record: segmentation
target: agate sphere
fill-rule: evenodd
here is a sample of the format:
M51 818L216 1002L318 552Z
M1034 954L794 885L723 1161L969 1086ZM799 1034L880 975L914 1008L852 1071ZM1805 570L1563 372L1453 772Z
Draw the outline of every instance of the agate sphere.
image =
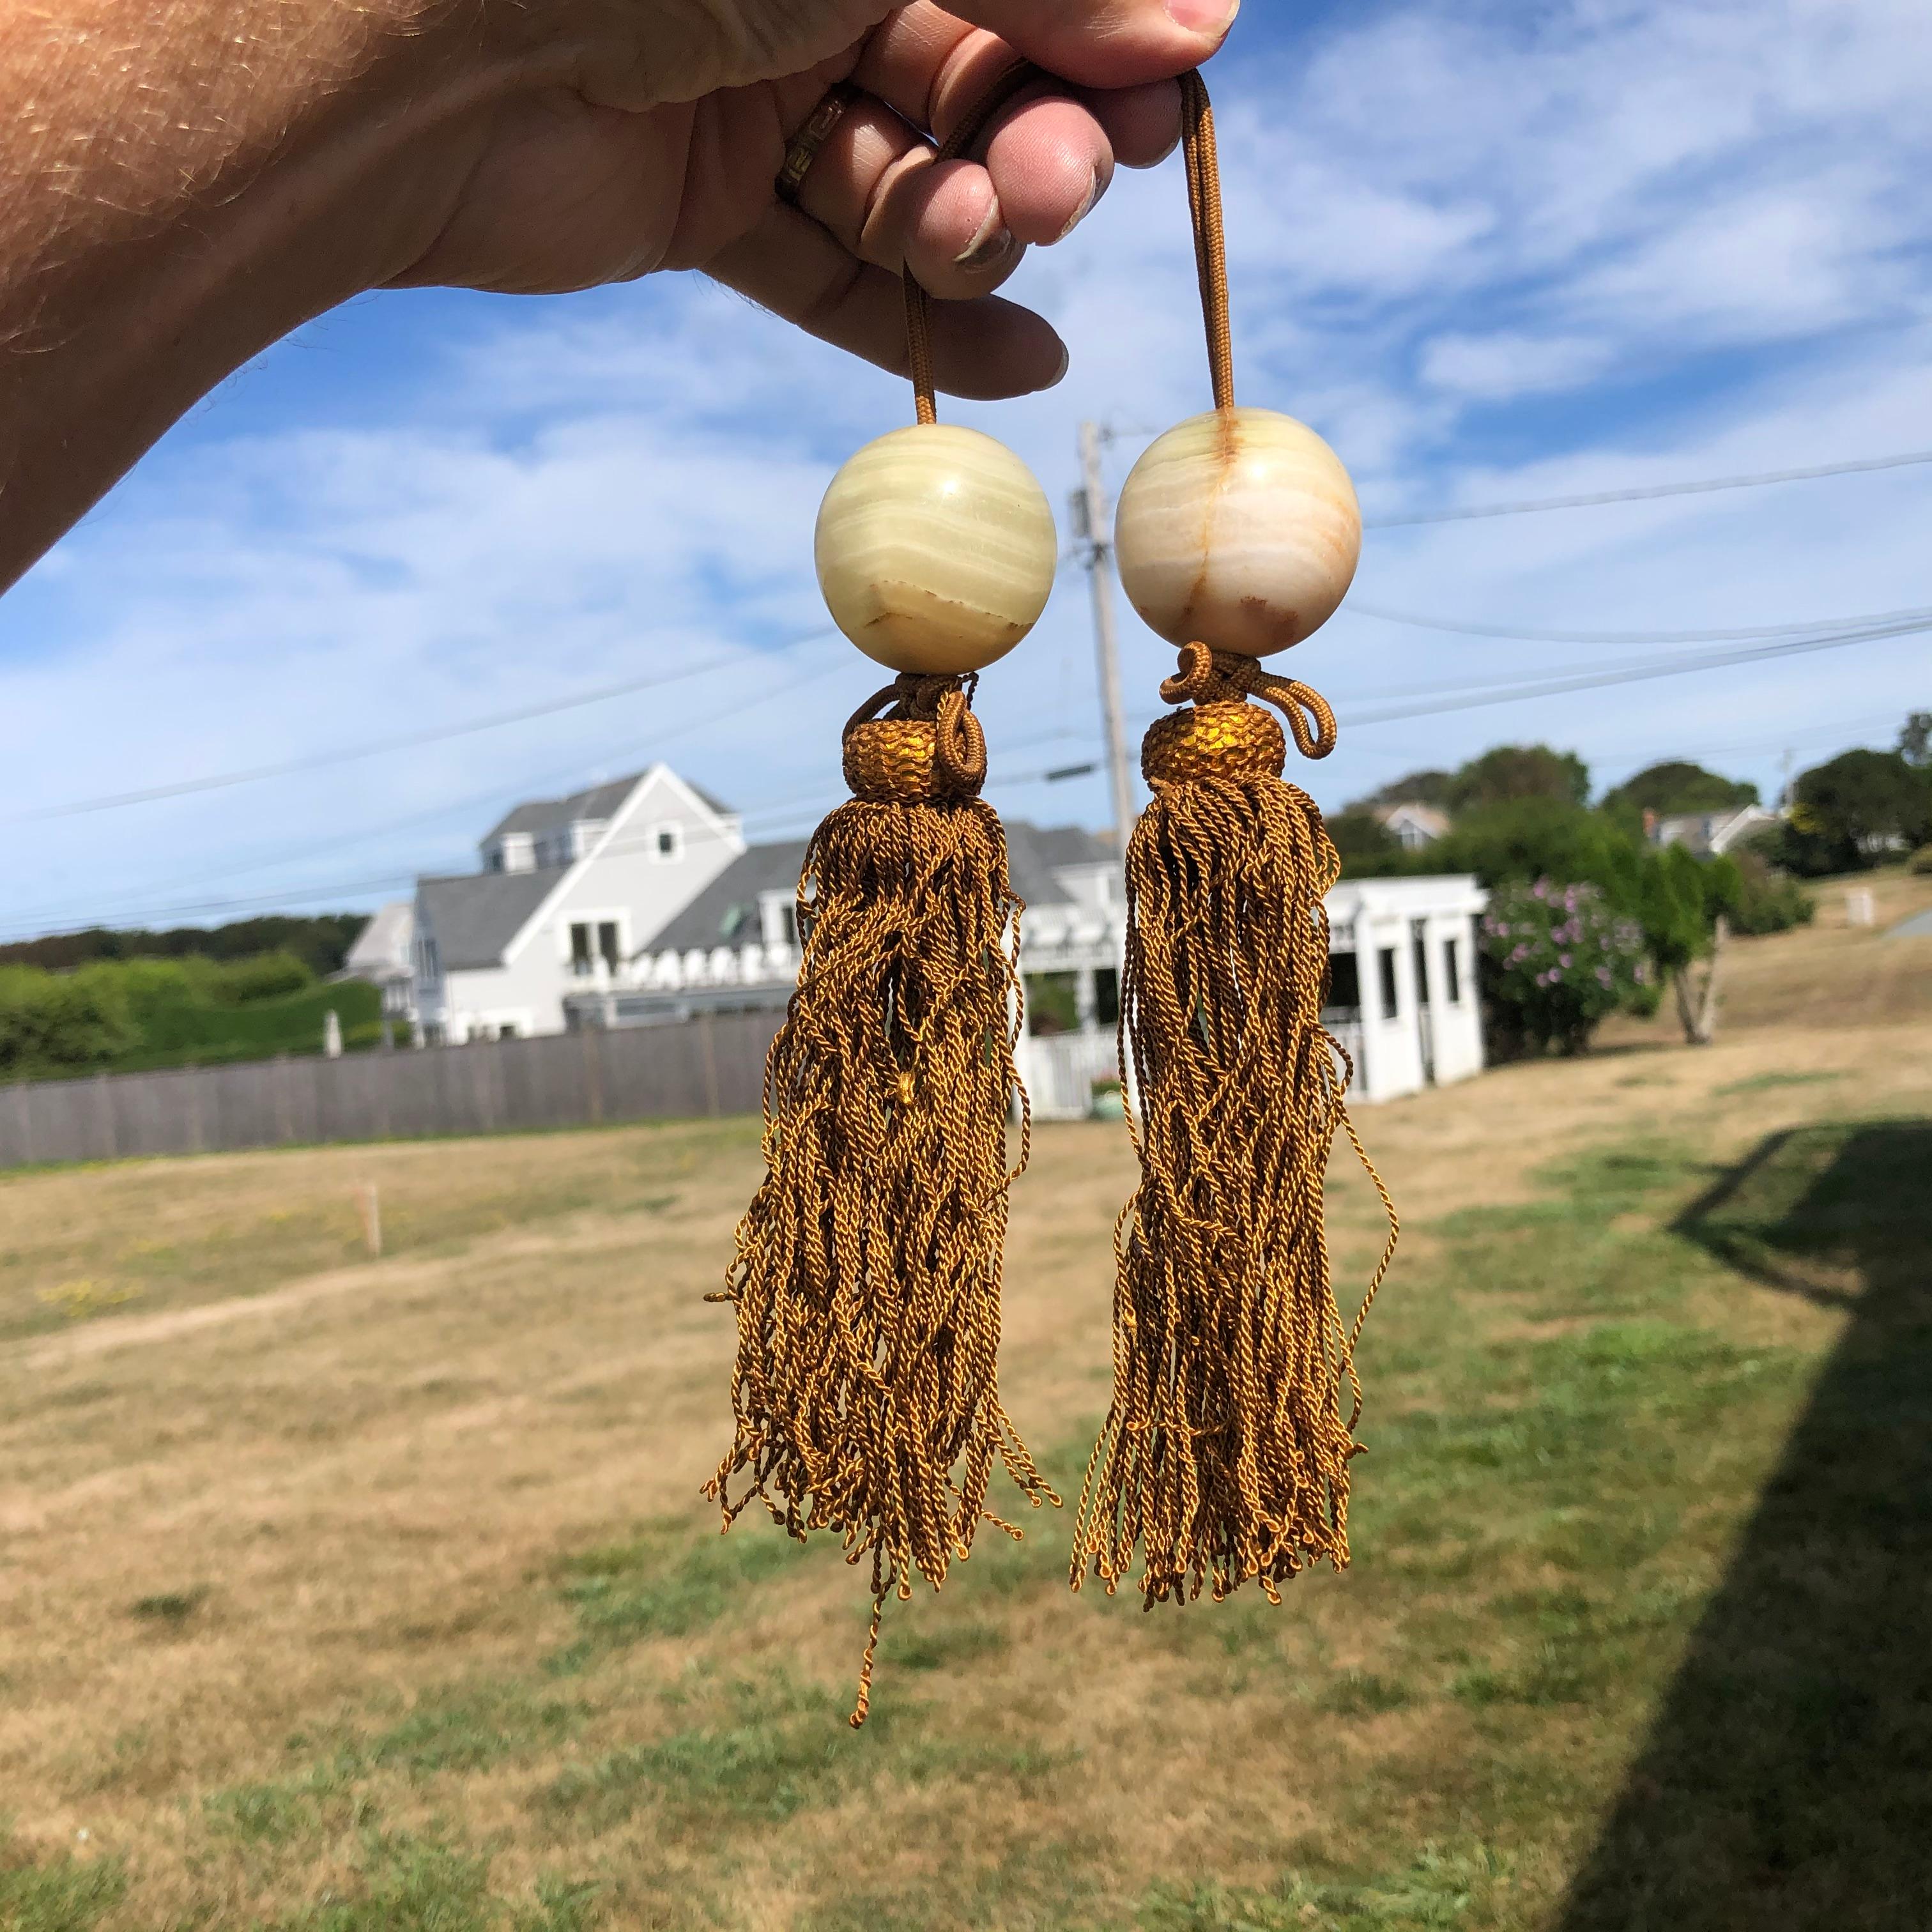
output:
M917 425L891 433L858 452L836 477L820 512L814 548L824 598L841 630L865 655L898 672L952 676L984 669L1006 655L1030 632L1043 612L1056 574L1058 543L1052 512L1042 487L1022 460L994 439L956 425Z
M1122 584L1135 608L1154 632L1178 646L1197 641L1220 650L1259 658L1301 642L1335 613L1352 583L1359 558L1361 516L1350 477L1330 446L1303 424L1273 411L1238 407L1195 418L1162 436L1140 458L1120 496L1114 544Z

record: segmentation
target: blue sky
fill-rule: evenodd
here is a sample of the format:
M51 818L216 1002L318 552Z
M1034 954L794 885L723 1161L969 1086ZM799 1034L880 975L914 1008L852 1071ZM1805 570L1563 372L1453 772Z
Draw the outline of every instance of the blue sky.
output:
M503 806L665 759L747 812L754 836L800 832L837 797L837 730L873 674L825 626L810 563L817 502L841 460L910 412L902 385L844 362L694 278L525 302L433 292L365 298L265 355L208 400L0 607L0 711L11 726L0 802L14 837L0 929L9 936L88 922L200 922L245 910L373 904L422 872L460 869ZM1342 452L1372 517L1932 449L1932 34L1922 0L1705 0L1301 8L1254 0L1219 68L1244 397L1306 418ZM1796 622L1932 605L1932 468L1371 535L1354 603L1295 656L1294 670L1355 714L1420 690L1605 663L1618 649L1486 640L1372 619L1368 606L1467 624L1568 631L1675 632ZM1605 784L1658 757L1695 756L1774 789L1786 748L1804 765L1854 743L1889 744L1905 710L1932 704L1927 642L1913 637L1649 683L1356 727L1306 782L1330 808L1416 765L1454 763L1495 742L1542 740L1580 751ZM1022 404L948 411L1011 442L1064 503L1083 417L1110 422L1115 484L1150 435L1208 402L1178 168L1122 179L1076 239L1028 262L1015 290L1053 316L1075 352L1064 387ZM1083 578L1070 567L1040 632L984 686L1000 806L1013 816L1105 821L1098 780L1043 786L1038 773L1094 756L1098 734ZM679 683L296 775L116 809L68 812L77 802L409 735L682 671ZM1129 620L1129 710L1144 717L1169 656Z

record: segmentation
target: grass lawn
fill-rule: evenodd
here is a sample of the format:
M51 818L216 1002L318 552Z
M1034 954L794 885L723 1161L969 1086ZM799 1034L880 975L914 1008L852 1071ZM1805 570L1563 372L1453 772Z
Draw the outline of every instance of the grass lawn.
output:
M742 1124L134 1164L0 1180L0 1924L44 1932L200 1927L356 1932L626 1928L1158 1932L1546 1928L1548 1932L1918 1932L1932 1903L1932 1018L1856 1023L1771 1013L1700 1052L1646 1039L1364 1113L1411 1232L1364 1350L1369 1395L1351 1572L1302 1579L1273 1611L1257 1595L1158 1615L1065 1588L1066 1518L1028 1514L1023 1547L990 1534L946 1589L890 1618L872 1727L845 1726L867 1608L862 1581L827 1547L800 1552L757 1522L722 1540L696 1490L725 1441L729 1312L705 1305L757 1161ZM1110 1222L1130 1176L1117 1130L1052 1130L1016 1198L1004 1364L1009 1406L1066 1492L1075 1489L1107 1390ZM1359 1280L1372 1258L1376 1204L1338 1166L1330 1214L1343 1268ZM380 1184L392 1252L362 1258L352 1190ZM1817 974L1825 930L1787 941L1793 974ZM1750 997L1775 1004L1778 954L1761 952ZM1932 974L1932 941L1896 941L1900 961Z

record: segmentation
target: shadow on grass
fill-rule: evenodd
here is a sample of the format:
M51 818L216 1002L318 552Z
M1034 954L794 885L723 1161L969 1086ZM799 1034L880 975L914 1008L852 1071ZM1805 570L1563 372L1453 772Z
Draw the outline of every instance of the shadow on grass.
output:
M1558 1922L1559 1932L1915 1932L1932 1923L1932 1120L1801 1130L1772 1136L1684 1214L1676 1229L1754 1280L1846 1312L1850 1318L1700 1624L1645 1747Z

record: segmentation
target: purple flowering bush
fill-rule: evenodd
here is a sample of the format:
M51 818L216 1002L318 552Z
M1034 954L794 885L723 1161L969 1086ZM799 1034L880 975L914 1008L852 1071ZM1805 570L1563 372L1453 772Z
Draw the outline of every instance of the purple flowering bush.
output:
M1532 884L1510 884L1496 890L1482 926L1484 981L1494 1029L1514 1036L1528 1052L1581 1052L1600 1022L1620 1007L1652 1007L1655 996L1642 929L1637 922L1613 912L1599 887L1587 884L1560 885L1543 878Z

